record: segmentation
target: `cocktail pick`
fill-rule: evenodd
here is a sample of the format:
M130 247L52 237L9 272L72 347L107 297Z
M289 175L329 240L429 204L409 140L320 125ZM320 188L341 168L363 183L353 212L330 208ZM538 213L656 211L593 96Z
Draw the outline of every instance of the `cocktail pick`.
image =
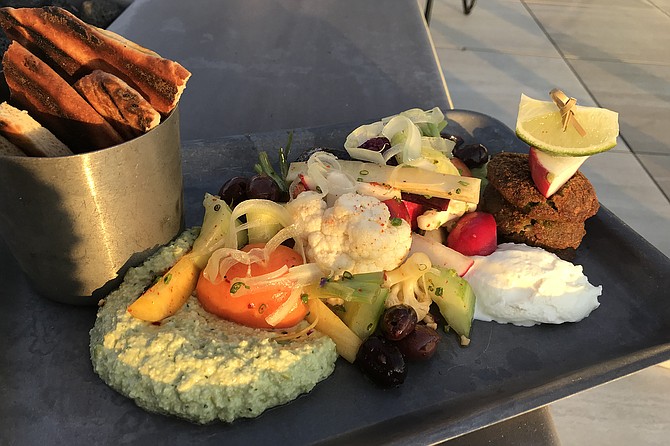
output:
M582 126L578 122L572 109L576 104L576 98L570 98L560 89L555 88L550 91L550 96L560 111L562 120L562 130L565 132L570 124L573 126L582 137L586 135L586 132Z

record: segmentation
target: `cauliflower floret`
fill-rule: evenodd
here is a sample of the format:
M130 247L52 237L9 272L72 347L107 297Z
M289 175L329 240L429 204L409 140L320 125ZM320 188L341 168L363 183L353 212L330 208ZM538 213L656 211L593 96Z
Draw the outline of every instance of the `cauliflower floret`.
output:
M432 300L430 296L426 291L425 274L431 270L432 264L429 257L424 253L421 252L412 254L399 268L386 273L385 285L390 288L390 292L385 304L386 308L401 304L410 305L416 312L419 320L423 320L427 316Z
M320 230L323 214L327 206L319 193L311 191L306 191L301 193L293 200L285 206L293 218L293 221L300 233L304 235L303 242L307 241L307 235Z
M318 194L312 193L304 198L302 193L287 207L293 216L295 224L303 231L307 259L317 264L324 270L335 276L340 276L346 271L353 274L393 269L399 266L408 254L411 243L411 229L408 223L403 220L395 220L391 223L389 209L376 198L350 193L340 196L331 207L324 210L326 204L316 202Z

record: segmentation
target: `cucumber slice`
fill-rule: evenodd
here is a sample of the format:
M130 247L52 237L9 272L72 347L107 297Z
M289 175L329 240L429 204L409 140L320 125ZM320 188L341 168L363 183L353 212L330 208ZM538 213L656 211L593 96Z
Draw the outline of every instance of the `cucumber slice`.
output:
M352 301L345 301L342 306L342 310L337 313L348 327L360 338L364 340L374 333L377 327L380 318L385 308L385 302L388 296L389 290L386 288L379 288L379 292L371 298L370 302Z
M351 331L363 340L367 339L376 329L380 317L384 310L384 305L389 293L389 289L384 287L384 272L375 272L355 274L345 274L342 279L335 281L327 281L323 284L315 285L307 288L307 294L314 297L323 299L334 298L342 299L343 303L334 307L334 311Z
M446 319L447 323L461 338L461 345L468 345L474 314L476 297L469 283L458 275L455 270L438 267L439 275L432 272L427 273L425 277L427 281L427 290L430 295L432 300L437 304L442 315Z

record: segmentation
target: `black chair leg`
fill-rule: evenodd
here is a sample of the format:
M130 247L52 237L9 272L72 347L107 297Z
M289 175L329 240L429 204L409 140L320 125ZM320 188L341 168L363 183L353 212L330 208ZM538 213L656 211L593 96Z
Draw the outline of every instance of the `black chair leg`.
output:
M466 15L470 14L476 3L476 0L462 0L463 9L463 13ZM433 0L427 0L424 13L425 19L428 25L430 25L430 21L432 12Z
M463 8L463 13L466 15L470 14L471 10L475 7L476 0L470 0L468 3L468 0L462 0Z
M430 25L431 14L432 12L433 0L428 0L426 1L425 12L425 19L428 25Z

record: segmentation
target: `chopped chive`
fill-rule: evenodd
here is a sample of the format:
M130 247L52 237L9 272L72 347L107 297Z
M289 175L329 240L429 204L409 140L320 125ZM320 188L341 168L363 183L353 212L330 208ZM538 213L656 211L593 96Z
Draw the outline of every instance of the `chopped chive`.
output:
M236 282L231 286L230 291L231 294L235 294L243 286L248 289L251 287L245 285L243 282Z

